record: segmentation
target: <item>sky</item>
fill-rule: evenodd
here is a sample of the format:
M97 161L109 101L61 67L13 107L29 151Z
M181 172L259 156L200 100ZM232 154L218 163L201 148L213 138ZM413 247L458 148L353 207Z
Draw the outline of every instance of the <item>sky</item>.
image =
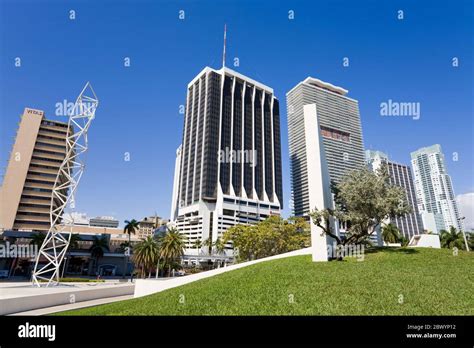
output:
M474 207L473 42L473 1L227 1L48 1L0 0L0 163L3 175L20 117L25 107L44 110L47 118L65 120L64 116L56 116L56 103L74 102L87 80L91 82L100 103L90 129L86 168L76 195L76 211L86 213L90 216L111 215L120 220L142 218L155 213L169 219L176 149L182 141L183 115L178 111L185 102L187 85L205 66L220 68L222 63L223 27L227 23L227 66L273 88L282 110L286 110L286 92L309 75L349 90L348 96L358 100L365 148L384 151L394 161L410 164L410 152L436 143L441 144L456 195L463 195L463 213L471 220ZM284 216L289 216L290 179L286 112L281 112L281 123L284 199ZM380 104L388 101L420 103L420 117L382 116ZM349 66L343 66L344 58L348 58ZM127 57L131 66L123 66ZM240 66L233 66L236 57ZM459 63L453 67L454 57Z

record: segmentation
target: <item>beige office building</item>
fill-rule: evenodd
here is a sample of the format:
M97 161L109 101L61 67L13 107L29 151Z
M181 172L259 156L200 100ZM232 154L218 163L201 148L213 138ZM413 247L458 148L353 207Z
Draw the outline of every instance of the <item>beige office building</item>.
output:
M51 202L52 190L62 162L66 153L66 138L68 126L66 123L44 119L44 111L25 108L17 132L16 137L0 190L0 228L5 230L48 231L50 227L50 204L56 205L60 202Z
M145 239L150 236L153 236L156 229L168 223L168 220L162 219L161 217L154 215L156 216L152 216L146 217L140 221L139 222L139 228L137 232L137 237L140 239Z

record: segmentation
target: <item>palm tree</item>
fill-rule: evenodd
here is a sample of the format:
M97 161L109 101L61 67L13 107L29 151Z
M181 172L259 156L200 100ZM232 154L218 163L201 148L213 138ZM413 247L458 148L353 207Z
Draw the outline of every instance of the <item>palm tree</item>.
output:
M382 233L383 241L387 243L395 243L399 241L400 237L399 229L394 225L390 223L389 224L383 227L382 229Z
M195 248L196 248L197 254L198 255L199 255L199 251L202 247L203 245L202 240L203 239L199 238L194 241L192 246Z
M46 234L41 232L37 232L39 233L34 234L31 239L30 244L38 246L39 249L42 245L46 237Z
M158 279L159 277L159 267L161 259L161 245L163 237L161 236L157 236L153 237L155 238L158 248L158 253L156 263L156 273L155 278Z
M210 255L212 253L212 249L213 243L211 239L212 238L209 238L207 239L202 242L202 246L204 246L208 248L208 254Z
M216 241L214 243L214 247L217 255L223 254L225 250L225 244L219 236Z
M151 278L151 271L156 262L159 257L160 249L157 240L152 237L153 236L148 236L147 238L136 244L134 252L133 257L135 263L141 265L142 269L142 276L144 276L147 269L149 274L149 278Z
M119 247L116 250L117 253L125 253L125 252L130 246L129 242L127 241L120 243Z
M73 249L77 249L79 245L79 242L82 241L80 234L74 233L72 234L71 235L69 241L69 248Z
M109 252L109 242L107 237L101 234L100 238L96 236L94 236L93 243L89 250L90 250L91 254L91 257L95 260L94 264L96 269L98 268L98 263L99 259L103 257L105 252Z
M127 220L124 221L125 225L124 229L124 233L128 234L128 243L127 247L129 248L129 251L131 251L131 234L135 234L136 232L139 228L139 222L134 219L129 220L131 221ZM124 280L127 269L127 265L129 260L129 255L126 255L126 257L124 257L124 265L122 275L122 277Z
M175 260L183 255L185 250L186 242L185 237L181 234L176 229L172 228L173 229L169 229L162 239L161 242L160 254L160 258L164 260L166 265L168 263L169 272L169 276L171 273L171 263Z
M399 241L400 241L402 247L404 247L408 245L409 244L409 240L404 236L401 236Z
M71 256L70 257L71 249L77 249L79 246L79 241L81 241L82 240L79 234L70 233L69 238L69 243L68 248L66 254L66 260L63 269L63 275L66 270L66 273Z
M125 221L124 233L128 234L128 241L130 245L131 239L131 234L135 234L136 232L139 228L139 223L137 220L133 219L131 220L125 220L124 223Z
M440 233L441 246L445 248L447 248L451 249L455 247L459 249L463 249L465 250L464 238L462 232L458 232L455 227L451 226L449 232L445 230L441 230Z

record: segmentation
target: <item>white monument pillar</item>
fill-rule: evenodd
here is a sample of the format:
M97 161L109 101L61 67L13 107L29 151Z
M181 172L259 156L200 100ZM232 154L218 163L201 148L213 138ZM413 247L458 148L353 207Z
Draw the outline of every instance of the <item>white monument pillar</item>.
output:
M316 208L320 210L333 207L332 198L332 194L330 188L330 178L325 157L324 146L320 132L316 104L304 105L304 121L307 168L308 185L310 209L312 210ZM328 244L332 243L333 239L325 234L322 229L318 227L311 220L311 234L312 256L313 262L328 261Z

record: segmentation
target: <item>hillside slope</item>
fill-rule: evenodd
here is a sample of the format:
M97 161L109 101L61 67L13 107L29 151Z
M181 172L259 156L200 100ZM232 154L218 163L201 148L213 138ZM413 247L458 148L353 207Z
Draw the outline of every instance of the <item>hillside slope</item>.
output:
M451 250L441 249L384 248L366 252L364 262L353 259L323 263L313 263L310 256L298 256L265 262L141 298L61 313L57 315L470 315L474 314L473 280L474 253L461 252L455 257Z

